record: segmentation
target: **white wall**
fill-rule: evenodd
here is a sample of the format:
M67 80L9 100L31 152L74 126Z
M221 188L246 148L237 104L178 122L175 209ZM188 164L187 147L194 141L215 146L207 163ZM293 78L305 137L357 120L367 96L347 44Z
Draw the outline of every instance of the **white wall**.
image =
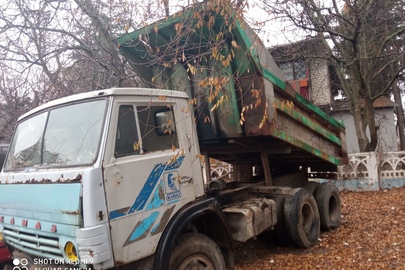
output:
M393 108L375 108L376 117L376 121L379 126L378 134L379 136L379 142L378 149L384 152L398 151L398 146ZM332 112L332 117L339 121L343 121L346 128L346 139L347 149L348 153L359 153L359 148L353 118L351 114L347 112Z

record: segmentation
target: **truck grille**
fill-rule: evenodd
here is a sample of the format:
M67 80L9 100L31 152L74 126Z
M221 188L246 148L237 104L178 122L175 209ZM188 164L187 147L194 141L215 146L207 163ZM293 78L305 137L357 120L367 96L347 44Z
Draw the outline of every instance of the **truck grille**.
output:
M56 237L51 237L35 233L31 233L15 230L9 229L11 228L4 227L3 235L4 234L8 244L18 249L27 253L42 257L52 258L59 259L63 259L63 254L60 248L59 243L59 239Z

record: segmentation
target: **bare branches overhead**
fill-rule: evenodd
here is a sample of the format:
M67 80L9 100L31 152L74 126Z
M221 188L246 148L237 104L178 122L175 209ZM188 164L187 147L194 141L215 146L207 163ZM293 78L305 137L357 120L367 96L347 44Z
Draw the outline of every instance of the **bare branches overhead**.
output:
M357 134L361 151L373 151L377 145L377 127L374 120L374 113L373 102L379 97L390 94L394 84L404 75L404 58L405 52L404 48L405 30L404 0L391 0L387 1L369 0L344 1L334 0L327 1L311 0L268 0L263 2L262 7L273 13L278 17L293 24L306 32L308 37L314 37L324 42L323 56L327 55L328 60L334 67L339 78L342 91L351 104L351 110L355 120ZM363 109L359 109L361 101L365 104ZM369 131L370 137L366 136Z

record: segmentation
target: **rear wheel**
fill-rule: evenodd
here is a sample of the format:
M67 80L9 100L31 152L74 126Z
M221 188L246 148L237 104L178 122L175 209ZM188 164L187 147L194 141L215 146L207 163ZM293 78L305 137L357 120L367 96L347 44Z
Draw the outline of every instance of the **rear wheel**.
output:
M216 243L211 239L205 235L197 233L185 233L178 240L171 256L169 270L184 270L225 269L225 262L221 251Z
M277 244L281 246L288 246L292 244L292 240L286 228L285 222L284 219L284 205L286 197L279 195L281 196L277 196L274 200L276 204L277 220L277 222L270 234L271 237L273 241Z
M320 219L317 204L312 194L307 190L303 188L294 189L293 195L286 198L284 205L284 218L287 230L296 246L302 248L309 248L316 244L318 240L320 232Z
M321 229L327 231L336 228L340 225L341 221L341 204L340 195L339 191L334 183L330 182L325 182L320 184L315 193L315 197L319 210L321 226Z
M320 184L318 182L311 181L307 182L304 186L304 188L306 188L314 197L315 195L316 190Z

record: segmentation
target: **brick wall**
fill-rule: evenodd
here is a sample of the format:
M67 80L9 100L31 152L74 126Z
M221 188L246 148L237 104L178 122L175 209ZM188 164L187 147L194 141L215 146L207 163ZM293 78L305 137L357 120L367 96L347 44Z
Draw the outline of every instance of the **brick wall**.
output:
M329 75L328 64L326 60L318 59L314 59L310 61L310 99L315 105L320 106L331 105L332 101L332 97L331 90Z

